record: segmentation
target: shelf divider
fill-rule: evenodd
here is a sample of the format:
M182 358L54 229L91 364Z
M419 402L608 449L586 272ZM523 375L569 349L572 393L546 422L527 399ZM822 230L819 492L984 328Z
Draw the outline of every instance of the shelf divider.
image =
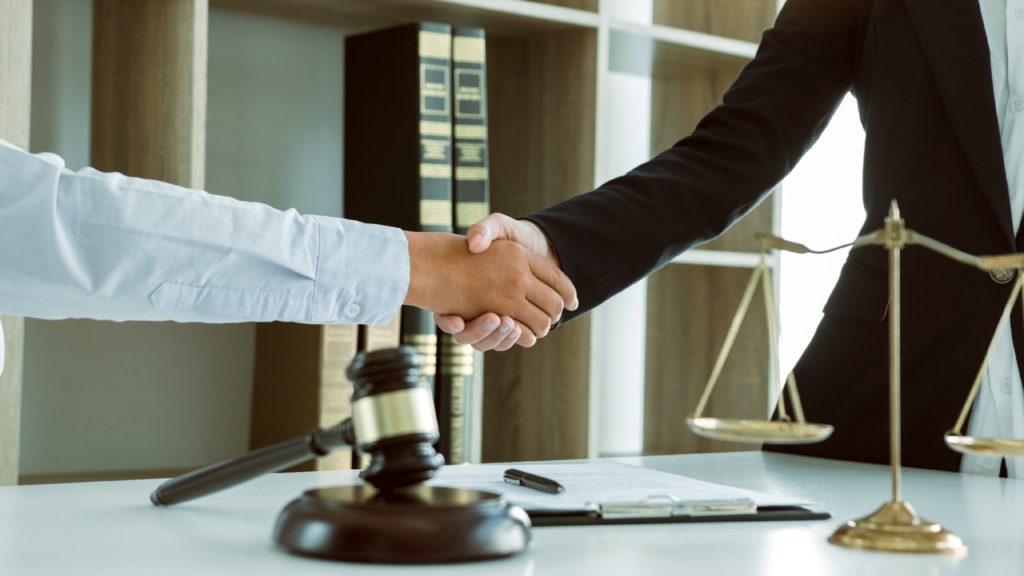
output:
M32 0L0 0L0 137L26 150L29 146L31 79L32 15ZM19 460L24 333L24 318L4 315L0 320L3 326L5 353L5 360L0 379L0 485L17 484Z
M102 171L119 171L127 175L161 180L201 189L204 181L208 10L207 0L187 0L175 2L160 0L94 0L94 26L91 154L93 167Z

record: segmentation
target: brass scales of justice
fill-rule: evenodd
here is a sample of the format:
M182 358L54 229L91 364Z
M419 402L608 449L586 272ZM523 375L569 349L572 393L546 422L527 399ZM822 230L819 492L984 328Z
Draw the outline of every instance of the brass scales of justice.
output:
M858 237L851 243L823 250L812 250L806 246L764 233L756 234L762 248L761 261L752 274L705 388L694 413L687 421L694 433L708 438L738 442L790 444L816 443L827 439L834 429L831 425L806 422L793 373L789 373L784 384L780 378L776 311L772 297L771 275L765 256L774 249L801 254L822 254L848 247L879 245L888 251L890 313L888 317L889 337L889 366L890 454L892 481L892 498L869 515L844 523L830 537L828 542L850 548L885 551L930 553L935 552L958 553L967 549L962 539L940 525L920 517L901 496L900 376L900 253L905 246L918 245L958 262L988 272L998 281L1005 283L1016 273L1016 280L964 405L954 426L945 436L946 445L957 452L987 455L1024 456L1024 439L967 436L961 431L979 390L985 369L1009 320L1010 313L1024 286L1024 253L984 256L968 254L907 228L894 199L883 228ZM778 391L778 420L730 419L706 417L703 413L759 283L764 295L769 333L771 386ZM787 412L784 392L788 392L793 414L792 419Z

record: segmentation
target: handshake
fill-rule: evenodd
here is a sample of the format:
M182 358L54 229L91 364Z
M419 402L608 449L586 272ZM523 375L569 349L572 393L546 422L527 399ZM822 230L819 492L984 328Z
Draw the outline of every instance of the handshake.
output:
M469 344L478 350L507 350L516 344L530 348L559 321L563 310L575 310L578 306L575 288L560 268L560 264L543 231L532 222L517 220L501 214L491 214L470 228L465 238L454 234L415 232L406 232L409 245L410 267L410 282L405 304L433 311L438 327L463 344Z

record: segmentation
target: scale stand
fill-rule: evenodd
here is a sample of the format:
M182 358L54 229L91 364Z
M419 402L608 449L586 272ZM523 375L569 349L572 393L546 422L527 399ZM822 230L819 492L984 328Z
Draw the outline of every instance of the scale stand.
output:
M918 515L910 505L902 499L901 488L900 332L900 251L908 244L909 234L894 200L879 238L889 253L889 293L891 305L889 314L890 390L889 400L890 418L890 455L892 474L892 499L866 517L849 521L834 532L829 539L830 543L852 548L884 551L933 553L938 552L960 552L967 549L961 539L938 524L926 520Z
M1018 277L993 341L958 422L945 438L951 448L963 452L1016 455L1024 454L1024 440L989 438L974 438L962 435L961 430L969 407L977 392L985 364L1007 319L1015 299L1024 289L1024 254L1014 254L978 257L967 254L906 228L894 200L883 228L859 237L853 243L820 251L767 234L757 234L763 248L762 260L751 279L694 415L687 420L694 432L705 437L735 441L792 444L816 442L826 439L833 431L830 425L807 423L804 419L793 373L789 375L787 386L796 420L789 419L785 409L785 392L778 377L778 358L775 308L770 298L770 286L764 254L774 248L800 254L829 252L849 246L881 245L889 251L889 311L890 392L889 396L890 424L890 449L892 476L892 498L866 517L850 521L837 529L829 539L832 544L859 549L902 552L935 553L962 553L967 549L961 539L938 524L921 518L901 495L900 339L900 252L906 245L919 245L957 261L990 272L994 279L1004 278L1009 281L1015 268ZM759 278L762 282L768 319L772 384L779 382L779 421L708 418L702 414L753 295Z

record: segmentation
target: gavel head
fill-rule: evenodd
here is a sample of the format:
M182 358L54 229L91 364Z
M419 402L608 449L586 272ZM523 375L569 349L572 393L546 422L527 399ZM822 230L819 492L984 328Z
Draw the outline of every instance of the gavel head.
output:
M371 463L360 475L380 491L412 485L428 480L444 463L443 456L437 454L433 446L439 437L432 392L421 375L424 364L423 357L410 346L359 353L347 368L347 375L353 383L352 416L356 449L371 456Z

